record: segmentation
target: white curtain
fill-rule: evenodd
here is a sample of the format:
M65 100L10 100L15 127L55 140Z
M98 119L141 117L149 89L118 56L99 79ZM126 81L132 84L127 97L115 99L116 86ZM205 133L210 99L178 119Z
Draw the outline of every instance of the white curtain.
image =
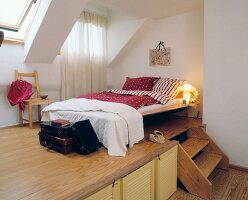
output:
M107 62L106 49L106 27L107 21L105 17L97 15L96 14L84 11L80 16L80 19L76 23L64 44L61 50L61 59L60 61L61 65L62 79L61 96L62 100L76 97L82 94L90 93L95 92L102 91L106 89L106 66Z

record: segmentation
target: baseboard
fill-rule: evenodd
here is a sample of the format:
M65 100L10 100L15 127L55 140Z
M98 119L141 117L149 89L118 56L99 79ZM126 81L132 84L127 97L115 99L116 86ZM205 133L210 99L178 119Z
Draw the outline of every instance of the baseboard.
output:
M14 124L12 125L2 126L1 125L0 130L3 129L11 128L20 127L23 125L19 124Z
M241 171L248 172L248 168L246 167L236 165L232 164L230 164L229 167L233 169L235 169Z
M19 127L28 126L28 124L30 123L26 122L22 124L17 124L11 125L0 127L0 130L4 129L13 128ZM38 121L34 121L33 124L37 124L41 122Z

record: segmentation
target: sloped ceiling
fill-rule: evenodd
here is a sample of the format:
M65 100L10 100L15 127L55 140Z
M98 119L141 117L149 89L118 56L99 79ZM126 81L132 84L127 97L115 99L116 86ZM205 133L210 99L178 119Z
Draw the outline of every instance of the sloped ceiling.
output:
M145 18L158 19L167 17L194 10L201 9L203 8L203 0L72 0L74 1L66 0L42 0L41 5L34 20L36 24L31 26L31 28L25 43L25 63L52 63L75 23L84 7L87 2L95 3L115 11L125 13L138 19Z
M40 63L47 64L52 63L55 58L59 53L60 49L81 13L88 0L72 0L74 1L66 0L42 0L34 20L35 23L33 23L30 30L24 45L25 53L25 63Z
M159 19L179 14L195 10L202 9L203 7L204 1L202 0L92 0L92 2L98 3L111 9L125 13L137 18L146 18Z

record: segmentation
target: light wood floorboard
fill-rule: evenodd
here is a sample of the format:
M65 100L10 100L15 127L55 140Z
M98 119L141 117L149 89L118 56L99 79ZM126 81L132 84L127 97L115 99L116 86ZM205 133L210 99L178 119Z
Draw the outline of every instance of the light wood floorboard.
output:
M29 129L27 127L17 127L0 129L0 134L1 138L0 143L1 146L0 151L0 179L2 179L0 182L0 199L18 199L22 196L28 198L25 194L31 194L27 191L31 188L33 188L33 194L36 193L42 189L46 188L45 182L51 179L49 176L55 172L45 170L50 163L50 170L53 166L56 167L57 163L67 163L66 160L70 159L71 161L70 165L79 165L78 172L81 170L84 159L82 156L76 156L73 154L68 156L64 156L56 153L49 153L39 145L38 137L37 135L39 126L35 125L35 129ZM215 170L210 177L211 181L213 184L213 191L212 200L248 200L248 173L232 169L229 171L219 170ZM188 193L184 190L179 188L177 192L169 200L200 200L202 199ZM49 177L41 180L40 185L36 184L32 185L35 179L40 178L35 175L28 178L27 176L33 174L37 167L39 172L43 176ZM73 172L69 167L68 175L61 173L61 179L59 174L57 173L55 185L58 181L59 178L61 182L60 188L68 181L64 180ZM135 155L139 155L136 151L140 151L140 148L144 153L149 154L143 143L132 150ZM106 156L106 150L102 150L98 153L102 155L98 158L101 159L101 156ZM112 158L110 163L114 163L116 160L120 160L120 158ZM149 148L157 148L155 144L150 143ZM62 164L59 168L57 167L56 172L61 171L63 166ZM122 160L129 159L128 156ZM63 195L68 190L64 190ZM21 177L19 176L22 174L26 174ZM5 190L9 189L9 193ZM123 162L118 161L123 165ZM74 176L77 177L78 173ZM29 158L33 158L30 161ZM6 196L10 195L9 198ZM29 172L28 174L24 172Z
M64 155L48 150L40 145L38 137L39 126L36 125L33 130L26 127L16 127L1 129L0 134L0 200L15 200L19 199L26 200L40 200L47 199L52 200L73 199L83 199L106 186L111 184L116 180L127 175L160 155L178 144L174 141L167 141L163 144L157 144L144 139L139 144L135 144L133 148L128 148L126 157L119 157L109 156L105 148L98 149L98 151L88 155L81 155L74 153Z
M231 169L228 171L217 169L216 169L211 176L211 182L213 183L213 187L212 200L247 200L248 198L248 173L233 169ZM201 198L197 197L186 192L184 189L178 188L177 192L173 194L171 198L168 200L202 200Z

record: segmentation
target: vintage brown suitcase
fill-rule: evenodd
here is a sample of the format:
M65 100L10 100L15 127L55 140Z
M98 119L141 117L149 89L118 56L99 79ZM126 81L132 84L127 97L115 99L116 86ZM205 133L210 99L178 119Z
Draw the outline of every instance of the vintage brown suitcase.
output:
M45 147L53 150L63 154L68 154L74 151L73 144L73 139L71 138L61 138L50 135L43 132L39 132L39 140L41 145Z
M65 127L60 127L51 125L51 122L43 122L40 124L41 130L41 132L46 133L46 134L61 138L72 138L73 136L72 126L73 124L70 125Z

